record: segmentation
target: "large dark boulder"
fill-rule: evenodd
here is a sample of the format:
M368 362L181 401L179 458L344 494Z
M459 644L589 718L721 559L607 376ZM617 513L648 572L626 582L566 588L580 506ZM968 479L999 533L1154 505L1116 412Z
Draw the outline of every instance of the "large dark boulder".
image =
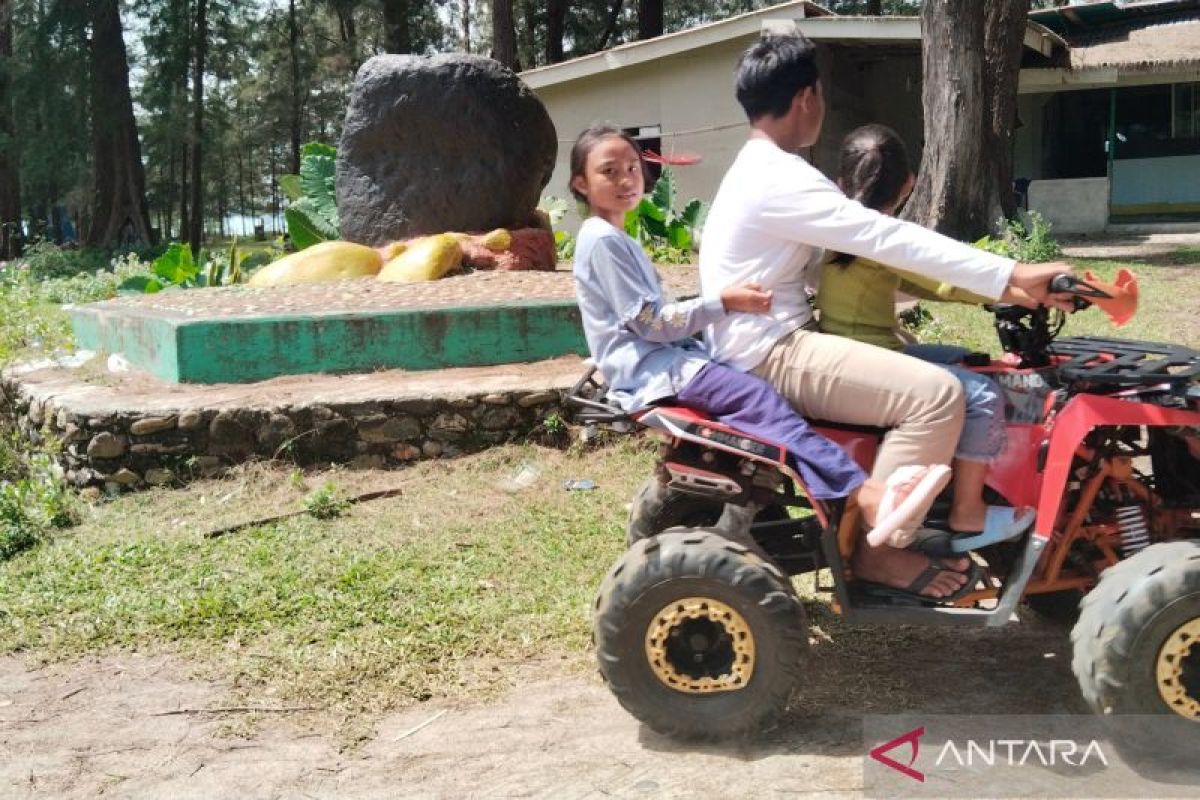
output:
M369 59L357 72L338 152L336 186L341 232L345 239L373 246L410 236L448 231L484 231L500 227L518 227L528 225L541 193L552 175L557 152L556 131L542 103L514 73L491 59L466 55L415 56L383 55Z

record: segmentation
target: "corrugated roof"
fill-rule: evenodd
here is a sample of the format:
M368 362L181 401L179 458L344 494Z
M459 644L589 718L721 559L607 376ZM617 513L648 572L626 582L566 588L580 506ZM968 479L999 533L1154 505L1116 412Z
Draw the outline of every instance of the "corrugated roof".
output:
M1144 23L1154 16L1177 13L1200 8L1200 0L1143 0L1139 2L1123 2L1116 0L1116 2L1101 2L1073 3L1067 6L1030 11L1029 18L1072 40L1076 34L1085 33L1114 24Z

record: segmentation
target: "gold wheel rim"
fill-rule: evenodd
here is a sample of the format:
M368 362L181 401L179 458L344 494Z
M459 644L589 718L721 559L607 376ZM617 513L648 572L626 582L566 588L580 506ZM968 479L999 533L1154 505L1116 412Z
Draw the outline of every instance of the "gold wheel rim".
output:
M1194 686L1190 689L1184 682L1185 663L1200 662L1200 618L1195 618L1176 629L1166 640L1159 651L1156 669L1157 684L1161 697L1171 710L1183 717L1200 721L1200 695ZM1192 669L1200 668L1194 663Z
M756 655L753 635L743 616L729 605L711 598L689 597L672 602L661 609L653 618L647 630L645 644L646 657L655 676L668 687L688 694L704 694L741 690L748 684L754 672Z

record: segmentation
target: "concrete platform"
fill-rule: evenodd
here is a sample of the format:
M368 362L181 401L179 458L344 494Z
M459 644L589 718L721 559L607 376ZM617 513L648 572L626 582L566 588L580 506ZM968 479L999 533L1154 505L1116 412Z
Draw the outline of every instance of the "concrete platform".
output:
M587 354L570 272L563 270L552 272L477 272L419 284L382 283L371 279L281 288L221 287L122 297L71 309L76 342L80 348L122 354L133 366L171 383L240 383L298 374L362 372L383 369L424 370L528 362L565 355ZM669 269L671 290L687 295L696 293L695 267Z

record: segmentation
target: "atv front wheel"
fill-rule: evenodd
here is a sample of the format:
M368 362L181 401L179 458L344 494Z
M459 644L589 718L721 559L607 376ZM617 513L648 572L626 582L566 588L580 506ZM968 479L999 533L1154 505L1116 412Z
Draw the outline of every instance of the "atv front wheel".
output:
M801 676L808 647L807 627L803 608L785 575L748 549L708 530L671 531L638 542L622 555L603 582L594 613L594 637L601 674L623 707L653 730L672 737L689 740L726 738L756 730L782 711Z
M1178 541L1153 545L1104 571L1098 586L1083 599L1079 620L1071 634L1074 649L1073 668L1085 699L1095 712L1111 717L1119 727L1123 716L1135 715L1121 736L1125 750L1152 757L1161 755L1164 737L1137 728L1151 715L1168 715L1194 723L1181 727L1193 757L1200 742L1200 541Z

